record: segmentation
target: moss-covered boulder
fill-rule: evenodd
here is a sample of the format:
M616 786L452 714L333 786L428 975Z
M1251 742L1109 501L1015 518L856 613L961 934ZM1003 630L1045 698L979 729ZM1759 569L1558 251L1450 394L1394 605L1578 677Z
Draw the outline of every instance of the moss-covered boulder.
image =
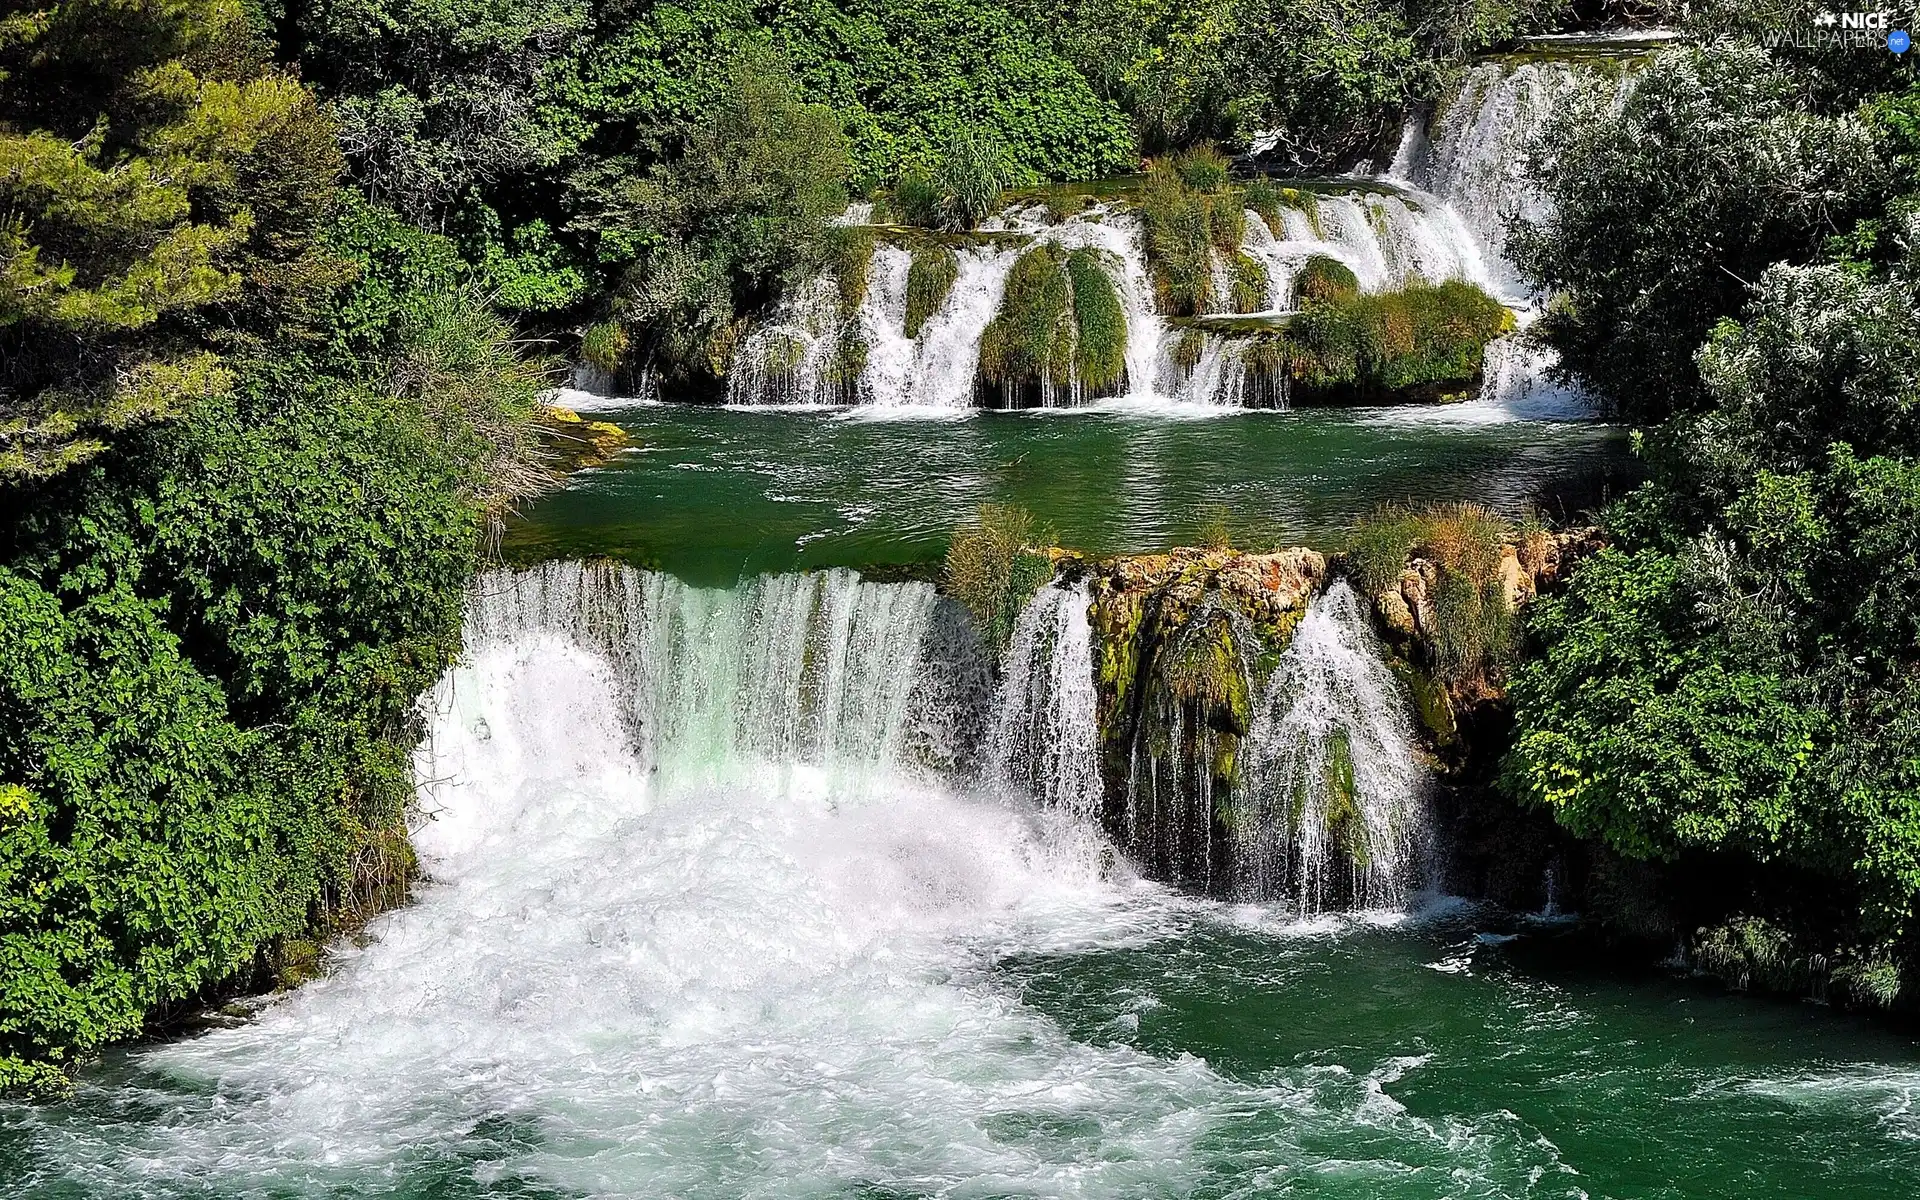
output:
M1244 740L1252 727L1254 700L1327 574L1327 560L1312 550L1296 548L1270 554L1248 554L1230 550L1184 550L1079 565L1091 575L1107 828L1141 868L1154 877L1207 890L1223 890L1228 883L1234 789L1239 785Z

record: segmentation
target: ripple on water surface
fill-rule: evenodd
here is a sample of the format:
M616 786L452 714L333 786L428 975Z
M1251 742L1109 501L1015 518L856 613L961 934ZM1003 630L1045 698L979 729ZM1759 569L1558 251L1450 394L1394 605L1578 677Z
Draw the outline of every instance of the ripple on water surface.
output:
M1518 937L1459 903L1300 922L1273 908L1209 904L1101 871L1077 832L904 772L687 757L648 773L629 752L614 672L571 642L524 635L487 643L438 690L428 769L439 810L418 841L434 882L315 982L241 1026L125 1054L86 1074L70 1103L0 1109L0 1191L46 1197L1133 1197L1882 1196L1920 1193L1911 1105L1918 1063L1909 1045L1803 1006L1744 1003L1662 979L1625 983L1556 958L1552 936Z

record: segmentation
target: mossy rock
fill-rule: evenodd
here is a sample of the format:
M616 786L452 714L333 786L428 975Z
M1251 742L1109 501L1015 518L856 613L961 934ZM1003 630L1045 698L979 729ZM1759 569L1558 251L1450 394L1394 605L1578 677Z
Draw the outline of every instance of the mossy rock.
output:
M1349 300L1358 295L1360 290L1356 275L1346 264L1335 258L1325 255L1313 255L1307 259L1292 281L1292 302L1296 308L1315 302L1335 302Z
M914 247L912 251L907 279L904 332L909 339L918 338L925 325L943 306L958 276L958 255L951 247L934 243Z
M1371 864L1371 850L1358 795L1350 739L1345 730L1335 730L1329 737L1325 750L1321 783L1325 797L1324 818L1328 838L1355 867L1365 868Z

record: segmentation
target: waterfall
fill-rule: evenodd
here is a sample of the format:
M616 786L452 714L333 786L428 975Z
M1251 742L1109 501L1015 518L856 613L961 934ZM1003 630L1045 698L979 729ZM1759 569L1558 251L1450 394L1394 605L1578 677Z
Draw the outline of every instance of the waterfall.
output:
M1243 347L1211 336L1196 367L1176 367L1174 349L1186 331L1170 327L1159 311L1139 218L1122 205L1101 204L1058 222L1031 208L1013 208L985 222L976 240L956 246L957 278L941 304L912 339L905 332L910 249L882 240L873 248L863 300L851 317L841 314L838 288L826 279L800 290L740 343L729 371L728 400L733 404L814 406L843 404L964 410L976 404L982 334L1001 306L1009 274L1022 254L1039 245L1100 250L1121 303L1127 331L1125 401L1182 403L1213 407L1284 406L1284 390L1264 373L1243 370ZM1248 210L1240 250L1262 264L1269 280L1265 311L1254 316L1281 316L1291 308L1292 280L1305 262L1315 255L1331 256L1351 268L1363 290L1378 291L1452 278L1486 284L1488 272L1480 249L1451 207L1407 187L1368 186L1306 194L1268 219ZM1215 255L1216 290L1227 293L1227 256ZM1077 384L1049 402L1084 404L1085 393Z
M1548 204L1526 172L1525 153L1555 110L1577 91L1601 78L1574 58L1520 62L1482 61L1469 70L1459 90L1438 115L1438 127L1416 136L1411 122L1389 173L1394 180L1428 189L1484 250L1485 276L1490 290L1521 310L1522 331L1490 344L1479 407L1527 419L1576 419L1592 415L1592 404L1578 390L1554 384L1547 379L1558 357L1526 336L1523 329L1535 316L1524 282L1506 257L1509 218L1537 220L1548 214ZM1621 69L1600 86L1612 87L1615 104L1624 103L1633 85L1633 72Z
M1400 903L1413 876L1422 833L1425 771L1417 757L1406 692L1389 667L1357 594L1342 579L1313 601L1257 702L1245 753L1245 783L1236 796L1229 824L1235 843L1236 892L1253 897L1286 896L1304 913L1344 904L1376 908Z
M1040 589L1016 620L987 746L988 772L994 781L1045 804L1091 820L1099 818L1102 798L1092 636L1088 615L1091 600L1087 584L1054 584Z
M1269 312L1292 309L1292 281L1310 256L1335 258L1353 271L1362 290L1375 292L1403 287L1411 283L1459 279L1486 285L1488 275L1480 249L1457 216L1440 201L1414 193L1356 193L1318 196L1309 207L1287 207L1279 213L1281 228L1275 231L1261 215L1248 209L1242 251L1262 263L1269 277Z
M839 313L840 297L834 278L824 275L811 281L784 300L772 319L752 329L732 354L727 375L727 403L735 405L828 406L859 402L861 380L857 371L848 360L849 334L856 331Z
M978 652L957 642L950 628L960 617L925 584L874 584L847 570L758 577L731 589L695 589L672 577L609 563L552 562L525 572L490 572L478 580L467 612L467 645L484 647L540 635L559 637L599 655L611 669L635 759L642 770L682 777L716 777L740 770L805 765L852 777L953 765L970 752L957 738L976 717L965 709L985 688L986 671Z
M1522 284L1506 261L1507 221L1512 215L1534 220L1545 214L1545 203L1526 175L1524 153L1557 107L1594 77L1571 62L1549 60L1515 64L1495 61L1478 64L1468 72L1457 95L1444 107L1424 161L1397 163L1404 179L1422 186L1448 204L1485 249L1500 293L1515 297L1523 294ZM1623 71L1616 86L1623 98L1631 76Z

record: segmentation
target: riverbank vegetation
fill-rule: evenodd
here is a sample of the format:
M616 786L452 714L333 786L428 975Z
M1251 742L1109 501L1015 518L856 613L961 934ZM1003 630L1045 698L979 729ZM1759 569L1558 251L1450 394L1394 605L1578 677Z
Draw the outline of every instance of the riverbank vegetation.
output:
M395 900L413 871L406 833L416 698L457 654L464 589L492 522L512 500L547 481L533 419L546 372L487 305L455 245L342 188L334 115L284 69L240 5L196 0L166 5L63 4L0 34L0 371L0 489L0 635L11 648L0 681L0 1087L56 1087L74 1063L204 990L296 973L318 937Z
M1504 775L1511 793L1623 857L1678 865L1670 893L1679 935L1697 940L1702 956L1769 978L1759 959L1824 963L1838 995L1883 1005L1920 987L1920 609L1920 392L1920 95L1910 63L1857 49L1770 50L1738 37L1661 52L1622 106L1577 102L1551 120L1533 164L1553 203L1553 216L1516 228L1519 259L1552 302L1545 334L1610 411L1641 425L1650 481L1604 512L1608 546L1575 569L1565 594L1536 607L1528 622L1531 651L1512 682L1517 738Z

